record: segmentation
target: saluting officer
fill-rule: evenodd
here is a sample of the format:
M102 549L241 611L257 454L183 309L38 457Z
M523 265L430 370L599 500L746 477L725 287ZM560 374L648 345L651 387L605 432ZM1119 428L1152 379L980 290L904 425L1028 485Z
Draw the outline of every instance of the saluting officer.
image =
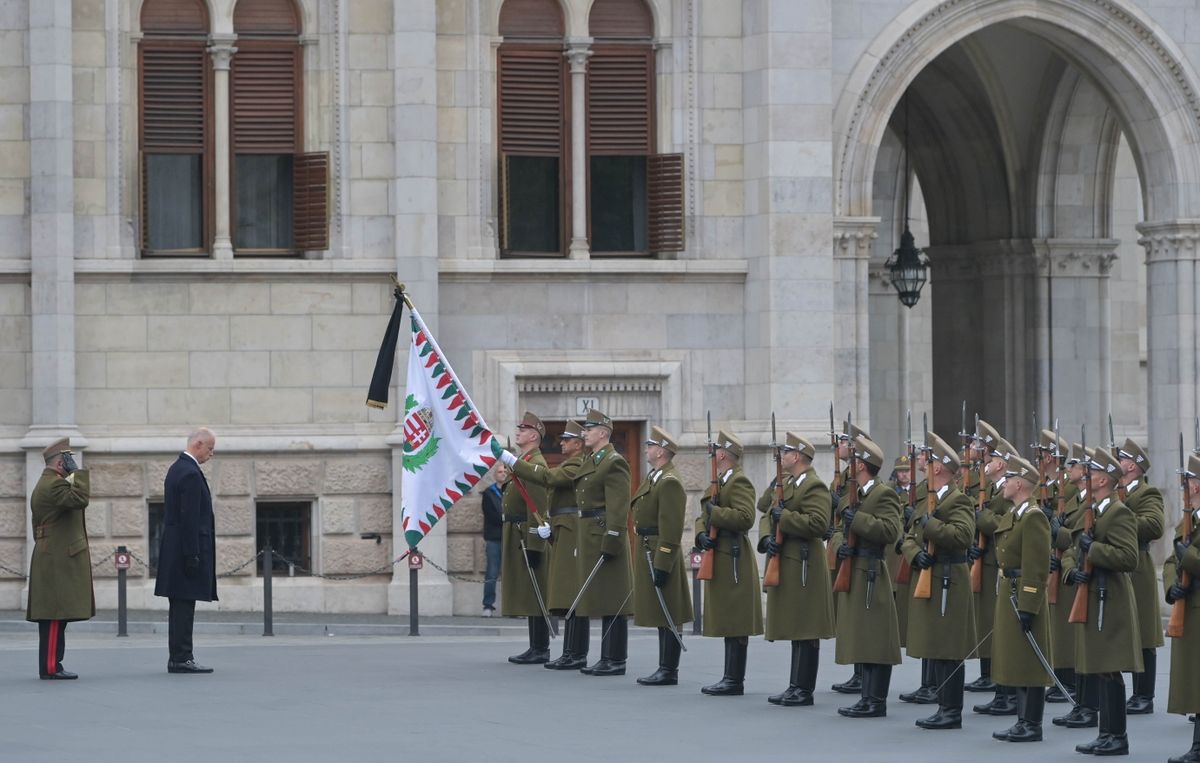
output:
M760 551L779 558L779 585L767 589L766 641L791 640L791 662L788 687L784 692L767 697L770 703L787 706L812 706L819 661L820 639L829 639L835 634L829 569L822 558L824 534L828 526L829 491L811 466L816 450L810 441L792 432L786 432L780 458L784 471L783 504L769 503L760 522ZM774 528L778 528L783 542L776 543Z
M1076 673L1095 675L1099 683L1099 736L1091 742L1075 746L1077 751L1096 755L1125 755L1129 749L1126 727L1125 688L1122 672L1140 672L1143 668L1136 604L1130 575L1138 565L1137 520L1134 514L1116 495L1116 487L1122 470L1119 461L1105 449L1097 449L1089 465L1094 506L1094 526L1092 532L1083 531L1077 545L1064 555L1063 570L1072 585L1089 584L1087 621L1076 625ZM1085 569L1086 560L1091 562L1091 573Z
M584 423L583 442L592 452L575 475L575 494L580 513L578 548L578 560L581 585L576 612L580 617L602 617L601 657L593 665L582 667L580 673L597 676L623 676L626 669L628 629L627 615L632 614L630 554L626 528L630 506L631 482L629 465L610 442L614 422L600 410L590 409ZM523 478L541 484L548 483L550 470L544 465L517 462L513 469Z
M1185 615L1182 635L1172 640L1170 680L1168 698L1168 713L1185 715L1200 712L1200 586L1196 582L1200 577L1200 523L1200 451L1190 456L1184 474L1186 481L1184 512L1191 512L1191 534L1185 534L1185 519L1175 528L1173 553L1169 555L1164 566L1163 577L1167 603L1174 606L1179 602L1183 604ZM1168 763L1200 763L1200 723L1193 723L1193 745L1184 755L1170 758ZM1188 585L1184 586L1180 572L1189 575Z
M687 501L684 486L673 461L678 448L677 441L660 427L652 426L650 438L645 443L645 455L651 469L634 495L631 504L639 544L634 557L634 622L638 625L658 628L659 668L649 676L637 678L637 684L658 686L677 684L681 645L678 627L693 620L692 605L680 547L684 527ZM674 633L663 611L663 602L676 629ZM661 604L656 589L663 595Z
M931 579L927 597L910 596L907 641L908 655L928 661L937 690L938 710L932 717L916 720L916 726L928 729L957 729L962 727L964 672L962 664L977 643L967 550L973 543L975 528L973 507L970 500L954 483L962 462L955 450L934 433L929 433L931 450L927 467L928 488L933 494L916 507L902 546L903 555L919 578L927 574ZM919 586L909 585L914 594Z
M78 678L77 674L64 670L62 664L65 651L65 631L67 623L89 619L96 614L85 515L90 495L89 473L76 465L67 438L54 442L43 451L45 467L30 496L30 504L35 543L30 561L27 620L39 624L39 677L46 680L68 680Z
M892 667L901 662L897 617L890 579L883 564L885 550L891 548L899 537L902 523L902 508L897 492L877 477L884 460L882 451L876 443L862 435L853 440L854 454L852 479L858 486L858 495L844 495L839 507L842 526L855 543L844 542L837 550L838 561L853 565L849 591L837 593L836 660L838 664L862 664L862 697L854 706L839 708L839 715L856 718L885 716Z
M580 583L578 571L577 544L579 513L575 498L574 478L588 455L582 437L583 427L576 421L568 420L560 437L560 449L565 458L558 466L550 470L549 486L551 491L549 513L552 534L549 546L548 585L546 600L548 610L555 615L566 615L578 592ZM565 621L563 636L563 653L559 658L545 663L544 668L556 670L577 670L585 666L589 649L590 628L587 619L574 614Z
M1031 636L1044 657L1049 650L1049 613L1045 586L1049 574L1050 542L1049 522L1032 495L1039 482L1039 471L1026 460L1014 455L1009 458L1003 490L1005 498L1015 506L1002 517L995 531L997 559L1003 579L995 602L994 627L993 672L998 684L1015 688L1018 721L1008 729L992 733L995 739L1012 742L1041 742L1045 687L1053 681L1029 642Z
M703 550L715 549L713 577L704 584L703 636L724 638L725 660L723 677L719 682L701 688L702 693L716 696L743 695L748 637L762 634L763 628L758 566L747 534L755 523L755 499L753 485L743 472L740 463L744 447L736 437L721 429L715 442L712 457L716 463L718 482L716 496L709 493L702 498L702 508L696 523L696 545ZM715 540L709 536L709 528L717 529Z
M1137 520L1139 559L1137 569L1131 574L1135 599L1138 606L1138 625L1142 648L1143 671L1133 674L1131 695L1127 704L1127 714L1148 714L1153 712L1157 659L1156 649L1165 643L1158 603L1159 595L1157 569L1150 553L1150 545L1165 534L1166 521L1163 497L1159 489L1149 484L1146 475L1150 468L1150 461L1144 449L1128 437L1117 453L1122 469L1120 481L1125 490L1124 502L1133 512Z
M538 600L538 592L544 597L548 582L548 565L543 563L552 528L544 521L549 503L549 494L544 485L524 482L514 473L503 486L501 507L504 523L502 541L501 572L502 587L501 606L503 616L523 616L528 619L529 649L507 659L514 664L543 664L549 662L549 627ZM504 463L515 471L514 464L547 466L539 448L546 429L540 419L527 410L517 428L513 443L520 454L520 459L505 451Z

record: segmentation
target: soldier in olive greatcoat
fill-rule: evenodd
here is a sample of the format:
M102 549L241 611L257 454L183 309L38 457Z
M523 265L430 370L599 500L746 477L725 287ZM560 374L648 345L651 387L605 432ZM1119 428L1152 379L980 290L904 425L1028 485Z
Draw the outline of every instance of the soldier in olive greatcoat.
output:
M815 449L812 443L795 433L787 432L779 455L784 473L783 504L776 503L773 489L768 491L772 498L761 512L759 549L770 557L779 556L779 584L767 589L766 637L768 641L787 640L791 642L791 667L788 687L784 692L767 697L770 703L786 706L812 706L819 661L820 639L829 639L835 634L829 571L822 556L824 534L828 526L829 491L812 467Z
M1191 455L1183 475L1186 481L1183 510L1192 514L1180 522L1175 529L1173 553L1169 555L1164 566L1163 579L1167 604L1184 609L1183 632L1172 640L1170 680L1168 698L1168 713L1185 715L1200 712L1200 585L1195 581L1200 580L1200 450ZM1184 755L1170 758L1168 763L1200 763L1200 723L1194 723L1192 747ZM1190 521L1190 533L1185 531Z
M582 439L583 428L577 421L567 421L560 437L560 446L564 459L559 465L551 469L549 483L550 491L549 520L552 532L548 550L549 557L546 602L549 612L558 615L566 614L578 593L580 582L578 574L577 543L579 516L574 487L574 478L588 454ZM563 653L559 658L546 663L543 667L555 670L577 670L585 666L589 649L590 629L587 619L573 614L565 622L563 636Z
M895 595L901 648L907 648L908 615L913 572L910 564L903 557L902 546L918 507L926 501L928 496L927 471L928 455L925 447L918 447L915 454L916 471L921 477L913 490L899 493L903 504L903 517L902 534L894 548L902 563L895 579ZM938 686L930 659L921 659L921 679L919 687L913 691L898 694L900 701L918 704L933 704L938 702ZM903 456L903 460L907 462L909 457Z
M1094 523L1090 533L1086 527L1077 544L1063 556L1063 573L1072 585L1088 585L1087 620L1076 624L1076 673L1094 675L1099 683L1099 736L1092 742L1076 746L1078 752L1102 755L1128 755L1125 687L1122 672L1141 672L1143 665L1136 604L1130 575L1138 566L1137 518L1129 508L1118 499L1116 489L1121 471L1119 460L1106 450L1098 449L1089 465Z
M840 472L835 475L831 488L831 525L825 535L831 586L834 579L838 565L836 553L844 541L838 507L851 479L849 471L850 455L853 445L853 438L860 436L870 439L869 434L856 425L844 421L841 432L837 435L836 453L839 463L845 465ZM851 677L844 681L831 685L832 690L839 693L861 695L863 686L862 681L862 664L854 664ZM835 621L836 620L838 599L833 597Z
M997 684L1015 689L1018 721L1008 729L992 733L995 739L1012 742L1035 742L1042 740L1045 686L1052 682L1051 675L1038 657L1038 650L1044 655L1049 651L1049 615L1046 586L1049 574L1050 544L1049 522L1032 495L1040 480L1038 469L1024 459L1014 455L1009 458L1003 488L1004 496L1014 506L1002 518L995 531L997 561L1001 576L993 620L994 625L993 670Z
M85 514L90 494L89 472L77 467L66 438L55 442L43 451L45 467L30 496L34 540L34 545L29 568L29 585L26 619L39 624L39 675L41 679L77 679L77 674L64 670L62 665L65 649L66 623L90 619L96 614Z
M1131 695L1127 703L1127 714L1152 714L1155 689L1157 648L1165 644L1160 612L1157 567L1150 555L1150 545L1164 535L1166 523L1163 497L1159 489L1148 483L1146 475L1150 468L1150 462L1144 448L1128 437L1117 453L1122 469L1120 482L1125 494L1123 501L1133 512L1137 520L1139 559L1137 568L1131 575L1138 612L1138 624L1142 647L1143 670L1132 675Z
M737 438L721 429L716 442L710 445L711 457L716 464L717 481L703 497L701 511L695 526L697 548L714 553L713 577L704 584L703 635L724 638L725 660L723 677L719 682L701 688L702 693L715 696L743 695L748 638L763 632L758 566L748 536L755 520L755 501L753 485L743 472L740 463L744 448Z
M686 495L682 481L672 460L679 447L675 439L658 426L654 426L645 445L645 454L651 469L633 496L631 504L638 541L633 560L634 576L634 622L638 625L658 628L659 667L652 675L636 679L640 685L675 685L678 681L678 670L682 644L678 627L693 620L692 605L680 547L686 512Z

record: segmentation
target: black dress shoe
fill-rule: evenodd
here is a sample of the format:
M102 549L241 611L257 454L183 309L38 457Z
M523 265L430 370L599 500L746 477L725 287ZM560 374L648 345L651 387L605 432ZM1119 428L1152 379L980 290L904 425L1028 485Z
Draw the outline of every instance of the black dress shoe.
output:
M1012 742L1039 742L1043 740L1042 726L1028 721L1021 720L1007 732L1007 741Z
M72 672L59 668L57 672L53 674L42 674L39 676L41 680L74 680L78 678L78 675Z
M772 704L779 705L781 704L784 697L796 687L790 685L788 688L778 694L768 696L767 701Z
M814 704L814 700L811 691L798 687L794 687L785 692L779 704L783 706L793 707L796 706L810 706Z
M636 682L641 685L650 686L673 686L678 684L678 671L660 667L650 676L636 678Z
M903 693L898 696L901 701L918 704L936 704L938 700L936 688L929 686L922 686L913 692Z
M934 715L927 718L916 720L915 725L921 728L933 730L952 729L961 729L962 725L961 711L957 710L948 710L940 708Z
M996 685L989 676L981 676L977 679L964 685L964 690L971 692L992 692L996 690Z
M1126 715L1133 715L1152 714L1154 710L1153 698L1140 695L1133 695L1126 704Z
M188 660L183 662L168 662L167 673L186 674L205 674L212 673L214 669L199 665L192 660Z
M1001 716L1008 716L1017 714L1015 698L999 694L986 704L972 706L973 712L986 715Z
M603 658L587 670L586 674L594 676L621 676L625 675L626 669L626 665L625 661L616 661Z
M846 682L834 684L830 688L837 693L850 694L861 694L862 688L862 679L860 675L854 674Z
M532 664L544 664L550 661L549 650L531 648L520 654L507 658L510 663L523 665Z
M1046 693L1044 702L1049 703L1064 703L1072 701L1070 697L1062 692L1056 685Z
M1053 718L1052 724L1068 728L1093 728L1098 726L1098 715L1097 711L1081 705L1077 705L1065 715Z
M879 700L871 698L864 698L854 705L849 707L839 708L838 713L844 717L861 718L886 717L886 701Z
M1109 734L1102 743L1098 745L1093 749L1092 754L1099 756L1108 756L1129 755L1129 750L1128 737L1124 734Z
M1100 734L1098 737L1090 742L1076 745L1076 751L1085 754L1094 754L1096 748L1105 743L1110 735L1108 734Z
M565 655L557 660L548 662L542 666L545 668L555 670L569 670L576 671L586 667L586 656Z
M711 685L702 687L700 691L704 694L712 696L740 696L744 694L744 683L741 681L735 681L724 676L721 681Z

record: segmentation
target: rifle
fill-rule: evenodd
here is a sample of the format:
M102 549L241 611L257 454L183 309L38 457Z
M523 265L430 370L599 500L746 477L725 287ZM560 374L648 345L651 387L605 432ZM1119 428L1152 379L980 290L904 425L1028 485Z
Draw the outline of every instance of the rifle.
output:
M1090 593L1090 583L1083 583L1078 585L1072 607L1068 617L1068 623L1086 623L1088 618L1088 605ZM1094 530L1095 520L1095 499L1092 489L1091 470L1089 465L1085 470L1085 486L1088 501L1084 519L1084 531L1091 534ZM1090 559L1085 555L1080 561L1084 566L1084 571L1089 574L1094 570ZM1086 434L1085 429L1081 427L1081 444L1086 458Z
M989 457L984 447L985 453L979 464L978 470L978 487L976 515L983 511L985 501L985 494L984 475L987 461ZM983 559L981 553L980 557L973 561L970 574L971 589L973 593L980 593L982 589ZM987 536L980 530L977 534L976 544L982 552L987 549ZM975 439L979 439L979 417L976 413L975 420Z
M906 442L908 446L908 452L910 465L909 470L908 501L908 514L910 519L915 510L915 489L916 485L915 446L911 436L911 410L909 410L906 417L907 421L908 438ZM911 579L911 565L902 555L897 573L896 583L901 584L908 584Z
M846 483L846 489L849 494L849 507L856 509L859 503L859 489L856 472L857 462L857 454L852 442L850 452L849 471ZM840 560L833 588L833 593L843 593L849 591L853 564L853 556ZM844 529L844 543L853 549L857 546L857 539L848 527ZM847 416L848 432L851 419L849 411ZM840 519L837 519L837 525L840 525Z
M961 413L961 423L959 435L962 446L962 450L960 454L960 460L962 464L967 464L970 459L970 445L972 434L966 431L967 420L966 405L966 401L963 399ZM960 490L965 494L968 488L970 472L969 468L964 470L960 476Z
M833 481L829 483L829 492L835 495L842 489L842 459L838 457L838 433L833 424L833 403L829 402L829 441L833 448ZM837 567L837 550L832 543L825 547L825 566L832 570ZM833 506L833 512L829 518L829 527L836 529L838 525L837 518L837 506Z
M1111 412L1108 415L1108 424L1110 439L1109 445L1111 454L1120 462L1119 449L1115 442L1115 437ZM1126 487L1119 479L1116 486L1116 492L1119 499L1123 502L1127 499L1127 494Z
M1058 423L1056 419L1055 424L1055 436L1054 453L1057 465L1056 483L1057 489L1056 504L1056 512L1060 525L1065 519L1065 462L1066 454L1059 453L1059 436ZM1057 596L1061 578L1061 569L1051 571L1048 579L1047 596L1049 604L1057 604ZM1064 552L1060 549L1056 548L1053 553L1060 564Z
M1188 480L1189 474L1186 468L1183 435L1181 431L1179 444L1180 458L1180 480L1182 496L1183 520L1183 537L1185 542L1189 542L1193 531L1193 511L1189 505L1188 486ZM1174 601L1166 632L1167 636L1174 638L1180 638L1184 636L1184 625L1188 602L1185 598ZM1177 583L1185 589L1189 589L1191 585L1191 575L1184 570L1180 560L1177 564Z
M775 504L782 508L784 504L783 474L781 457L782 453L780 445L777 440L775 416L772 412L772 442L776 467L775 490ZM779 555L768 553L766 566L763 579L763 587L775 587L779 585L780 569ZM774 535L775 543L781 546L783 542L783 534L779 523L772 521L772 534Z
M913 597L920 599L931 599L932 567L926 567L920 571L916 585L913 592ZM927 456L926 476L927 482L926 516L932 516L936 506L936 492L930 480L932 470L931 466L932 462ZM931 557L936 553L932 541L927 541L926 551ZM929 443L928 437L929 432L926 427L924 441L927 452ZM965 433L965 421L963 429Z
M714 545L703 552L700 568L697 573L697 580L706 581L712 580L714 575L715 554L716 550L715 545L719 530L712 525L711 511L708 511L705 530ZM715 459L716 445L712 435L711 416L711 410L707 413L708 445L710 464L710 488L706 495L709 501L715 501L719 491L717 468Z
M1045 512L1045 507L1048 502L1048 498L1046 482L1046 475L1044 469L1042 454L1042 449L1040 446L1040 431L1037 424L1036 411L1032 415L1033 433L1034 441L1031 445L1032 454L1038 469L1039 487L1039 509Z

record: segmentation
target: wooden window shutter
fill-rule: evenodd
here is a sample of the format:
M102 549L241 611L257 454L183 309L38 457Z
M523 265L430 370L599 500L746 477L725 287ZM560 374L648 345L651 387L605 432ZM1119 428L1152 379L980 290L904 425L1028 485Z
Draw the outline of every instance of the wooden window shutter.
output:
M142 73L140 134L142 150L165 153L202 153L205 147L206 129L206 109L209 78L205 42L175 41L167 43L143 41L139 52Z
M648 233L649 249L652 253L684 251L685 246L684 171L683 154L660 154L647 157Z
M328 203L329 181L329 154L325 152L295 154L293 158L293 236L295 248L300 251L323 251L329 249L329 220Z
M497 230L501 251L508 251L510 247L508 231L509 231L509 217L510 211L508 201L508 196L506 192L509 174L509 157L505 154L501 154L499 164L499 175L497 205Z
M647 46L598 46L589 61L587 75L588 153L595 155L648 155L653 153L653 88L654 52Z
M299 44L294 41L274 41L249 40L240 42L231 66L232 116L233 147L236 154L292 154L300 148L300 102L298 90L300 58Z
M147 195L147 169L145 152L138 151L138 194L140 223L139 228L139 248L142 252L149 248L149 211Z
M502 46L499 51L499 125L501 153L534 156L563 156L564 118L563 100L565 59L560 47Z

